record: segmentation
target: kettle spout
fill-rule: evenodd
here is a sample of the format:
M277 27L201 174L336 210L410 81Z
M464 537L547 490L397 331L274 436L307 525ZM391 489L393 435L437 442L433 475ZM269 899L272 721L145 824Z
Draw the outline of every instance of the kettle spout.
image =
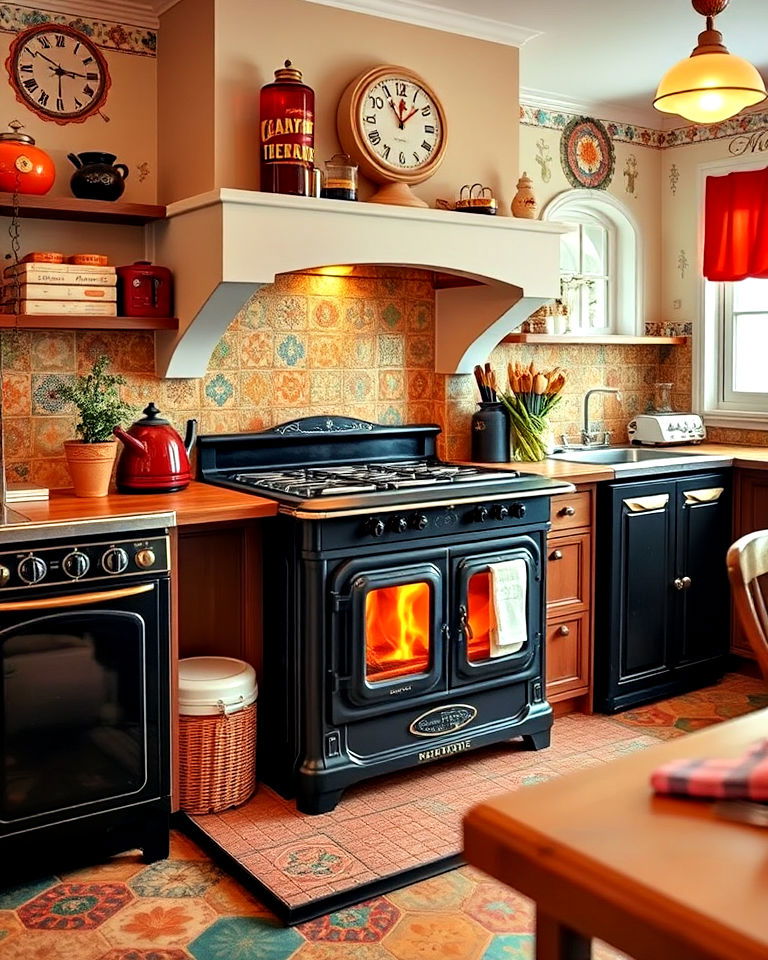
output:
M198 425L196 419L191 419L187 421L184 444L188 457L191 457L192 452L197 436L197 429Z
M144 443L128 433L121 426L116 426L113 430L113 434L127 447L132 448L135 452L143 455L147 452Z
M78 169L82 168L82 163L78 155L72 153L68 153L67 157L74 166Z

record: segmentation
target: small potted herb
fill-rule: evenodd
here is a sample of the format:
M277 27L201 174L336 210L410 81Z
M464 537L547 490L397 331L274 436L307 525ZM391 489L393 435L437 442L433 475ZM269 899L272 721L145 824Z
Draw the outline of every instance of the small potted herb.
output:
M126 381L122 376L105 373L111 359L102 354L94 363L90 373L76 377L73 383L61 385L57 394L62 400L73 403L79 412L80 419L76 426L76 432L80 439L65 441L64 445L68 468L71 476L75 495L82 497L101 497L107 495L112 471L117 452L117 443L113 435L113 428L133 414L132 408L121 399L118 388Z

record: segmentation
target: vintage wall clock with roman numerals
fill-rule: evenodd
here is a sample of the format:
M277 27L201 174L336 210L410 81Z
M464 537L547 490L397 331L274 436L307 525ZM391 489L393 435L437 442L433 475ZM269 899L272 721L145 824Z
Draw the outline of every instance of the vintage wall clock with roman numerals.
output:
M421 206L428 206L411 192L410 185L422 182L434 174L444 157L447 137L446 114L437 95L423 79L408 68L383 64L366 72L350 83L342 95L337 112L337 130L342 147L359 165L364 174L382 186L370 200L375 202Z
M82 122L92 115L100 112L105 103L111 82L106 60L96 44L85 34L64 24L46 23L33 26L20 32L13 41L6 63L11 85L15 91L18 100L43 119L61 124Z

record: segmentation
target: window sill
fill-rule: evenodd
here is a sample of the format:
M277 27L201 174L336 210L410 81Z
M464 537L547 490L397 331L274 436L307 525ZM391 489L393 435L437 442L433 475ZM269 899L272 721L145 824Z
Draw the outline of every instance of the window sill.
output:
M687 336L638 336L615 334L587 335L569 334L556 335L551 334L514 333L505 337L501 342L506 343L572 344L595 345L684 345L688 340Z
M705 426L709 427L731 429L756 430L768 431L768 413L754 412L720 411L708 411L703 414L703 419Z

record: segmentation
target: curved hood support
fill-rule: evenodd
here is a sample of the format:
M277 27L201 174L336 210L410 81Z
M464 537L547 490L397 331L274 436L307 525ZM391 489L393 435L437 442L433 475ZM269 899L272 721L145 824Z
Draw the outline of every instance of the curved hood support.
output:
M436 291L436 371L443 373L469 373L508 334L545 301L559 297L559 236L569 228L561 224L501 217L488 217L437 210L326 200L223 189L170 205L167 219L156 227L157 258L174 271L176 279L176 311L181 321L178 334L162 333L157 336L158 371L168 377L200 377L204 373L212 351L229 324L253 294L279 274L341 264L363 264L413 267L464 277L469 284Z

